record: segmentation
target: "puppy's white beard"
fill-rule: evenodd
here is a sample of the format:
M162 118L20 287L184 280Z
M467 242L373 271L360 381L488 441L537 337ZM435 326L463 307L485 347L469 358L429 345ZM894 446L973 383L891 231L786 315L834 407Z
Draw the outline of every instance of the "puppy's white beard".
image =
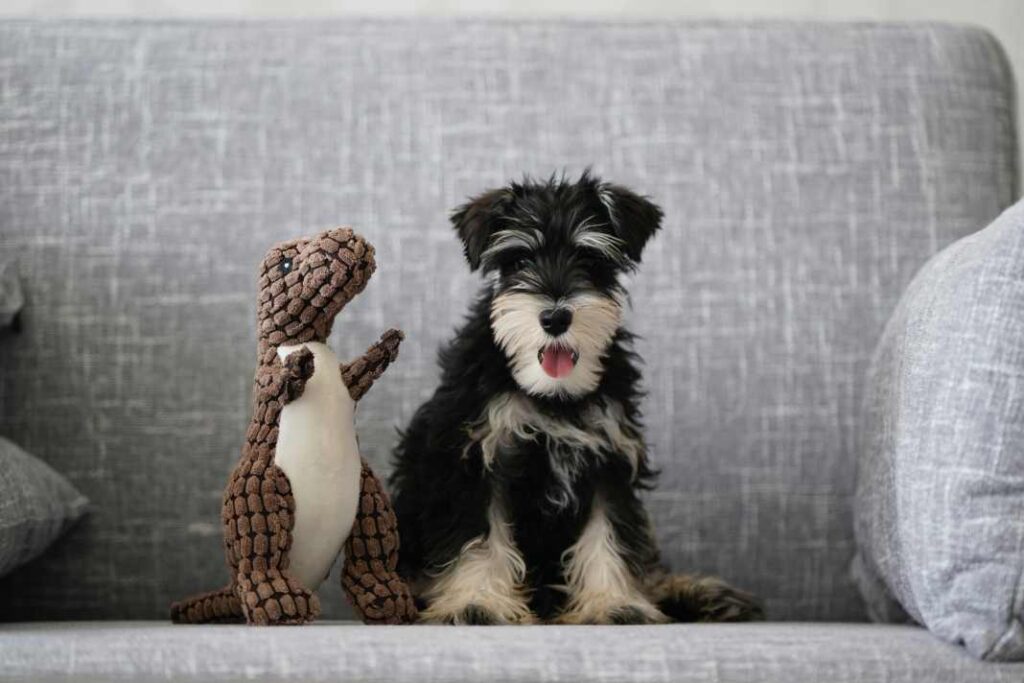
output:
M573 311L573 320L568 330L557 338L548 335L540 325L539 317L541 312L556 305L549 297L521 292L510 292L495 296L491 306L491 325L495 340L507 356L515 380L523 390L532 395L547 396L562 395L576 397L592 392L599 384L603 371L603 358L622 320L622 302L616 298L590 293L577 295L559 302ZM551 377L545 373L538 359L539 351L556 341L576 351L579 357L575 367L567 376L560 378Z

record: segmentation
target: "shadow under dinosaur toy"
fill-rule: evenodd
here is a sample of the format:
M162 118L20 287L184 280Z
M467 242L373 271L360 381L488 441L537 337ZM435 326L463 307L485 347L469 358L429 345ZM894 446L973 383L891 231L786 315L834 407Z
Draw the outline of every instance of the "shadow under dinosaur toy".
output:
M395 358L404 334L392 328L360 358L341 364L326 343L336 314L365 287L375 268L373 247L347 227L273 246L262 262L258 298L258 366L255 377L253 414L240 460L231 475L223 497L222 520L230 583L226 587L172 604L171 619L177 623L246 622L250 624L294 624L312 621L320 612L315 592L341 550L345 552L342 584L359 616L367 623L404 623L416 620L416 607L405 583L395 571L399 542L396 518L386 494L367 463L360 458L353 419L355 405Z

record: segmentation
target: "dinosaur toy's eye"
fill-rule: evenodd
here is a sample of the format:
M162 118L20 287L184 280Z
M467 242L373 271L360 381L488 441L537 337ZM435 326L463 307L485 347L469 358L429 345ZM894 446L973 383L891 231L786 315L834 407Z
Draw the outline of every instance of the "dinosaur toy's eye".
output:
M279 271L285 274L289 273L292 269L293 263L293 258L284 258L280 263L278 267Z

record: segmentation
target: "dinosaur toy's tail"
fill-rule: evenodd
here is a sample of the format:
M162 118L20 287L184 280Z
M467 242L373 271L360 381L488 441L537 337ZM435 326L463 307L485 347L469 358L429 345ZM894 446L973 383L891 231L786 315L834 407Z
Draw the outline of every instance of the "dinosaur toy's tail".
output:
M241 604L232 587L228 586L222 589L196 595L171 604L171 620L175 623L197 624L206 623L237 623L245 621Z

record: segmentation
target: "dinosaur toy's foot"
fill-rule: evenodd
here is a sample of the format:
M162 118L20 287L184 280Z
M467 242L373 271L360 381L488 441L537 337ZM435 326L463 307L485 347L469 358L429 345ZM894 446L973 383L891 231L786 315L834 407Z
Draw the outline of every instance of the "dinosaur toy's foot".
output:
M252 625L278 625L299 624L311 622L319 615L320 607L318 597L302 586L298 580L278 570L270 570L265 573L256 571L249 575L239 575L237 580L241 597L241 605L248 623Z

